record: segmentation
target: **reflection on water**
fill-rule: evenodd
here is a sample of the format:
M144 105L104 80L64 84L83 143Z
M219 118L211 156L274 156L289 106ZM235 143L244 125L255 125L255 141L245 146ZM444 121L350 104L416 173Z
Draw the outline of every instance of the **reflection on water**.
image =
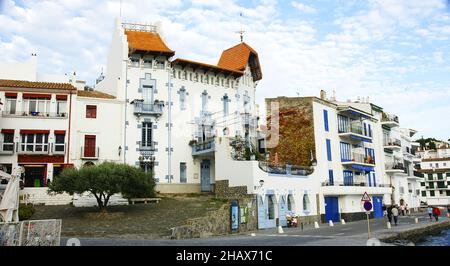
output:
M450 229L446 229L448 230L445 230L438 235L429 236L424 239L424 241L416 244L418 246L450 246Z

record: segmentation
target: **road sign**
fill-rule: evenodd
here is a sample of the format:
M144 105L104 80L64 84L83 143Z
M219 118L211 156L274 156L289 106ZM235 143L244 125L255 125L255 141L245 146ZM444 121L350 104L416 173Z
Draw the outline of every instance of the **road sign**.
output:
M368 195L366 191L363 195L362 199L360 200L363 201L371 201L371 199L369 195Z
M371 211L373 206L371 202L369 201L365 201L363 205L364 209L368 212Z

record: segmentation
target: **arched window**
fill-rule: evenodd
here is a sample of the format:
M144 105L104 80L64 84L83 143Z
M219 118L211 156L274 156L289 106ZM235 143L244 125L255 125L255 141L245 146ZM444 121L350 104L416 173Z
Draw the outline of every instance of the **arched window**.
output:
M268 218L271 219L275 219L275 213L274 202L273 197L274 197L272 194L270 197L269 195L267 199L268 201Z
M293 211L294 209L294 198L292 194L290 194L289 196L288 194L287 203L287 207L288 211Z
M310 209L310 200L308 194L305 193L303 197L303 211L309 211Z

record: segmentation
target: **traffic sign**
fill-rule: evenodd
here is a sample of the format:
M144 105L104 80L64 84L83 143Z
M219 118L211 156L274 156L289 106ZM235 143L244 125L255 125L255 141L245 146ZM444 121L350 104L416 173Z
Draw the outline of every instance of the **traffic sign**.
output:
M368 195L366 191L363 195L362 199L360 200L363 201L371 201L371 199L369 195Z
M364 209L368 212L372 210L372 206L373 207L371 202L369 201L365 201L363 205Z

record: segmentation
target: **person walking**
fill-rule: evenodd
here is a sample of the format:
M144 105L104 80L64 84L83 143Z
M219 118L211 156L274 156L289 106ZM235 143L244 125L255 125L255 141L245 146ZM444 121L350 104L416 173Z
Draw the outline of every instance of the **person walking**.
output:
M387 217L390 224L392 224L392 208L394 207L390 206L387 208Z
M402 216L405 216L405 206L404 205L400 205L400 212Z
M450 205L447 205L447 217L450 218Z
M432 206L428 206L427 210L428 216L429 214L430 221L432 221L433 210Z
M438 207L434 207L433 210L433 215L435 219L436 223L437 222L439 217L441 214L441 212L439 208Z
M397 207L398 206L394 206L392 209L392 214L394 221L396 227L398 223L398 221L399 211Z

